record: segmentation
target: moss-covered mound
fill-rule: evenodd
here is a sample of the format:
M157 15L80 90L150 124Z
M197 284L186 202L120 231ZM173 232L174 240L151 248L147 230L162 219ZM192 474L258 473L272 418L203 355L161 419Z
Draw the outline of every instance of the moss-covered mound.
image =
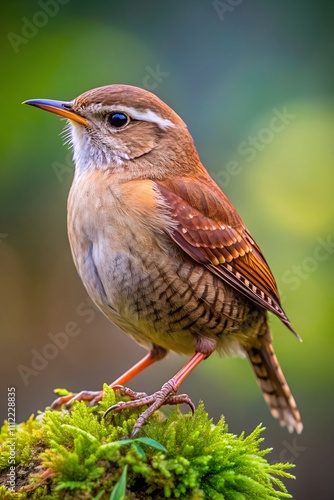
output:
M0 434L0 499L53 499L93 499L100 500L181 498L186 499L215 499L237 500L291 498L280 478L294 478L287 471L292 464L269 464L265 457L271 449L260 450L259 446L263 439L259 436L264 429L260 425L249 436L229 434L223 418L214 426L201 404L194 414L181 415L177 407L167 419L161 412L154 415L135 439L127 439L140 412L127 411L102 418L104 411L117 401L114 392L105 386L105 398L93 409L82 402L75 402L71 414L48 410L37 418L31 417L27 422L17 425L15 432L5 423ZM13 456L13 445L16 452L14 469L10 469L10 463ZM15 481L15 492L9 488Z

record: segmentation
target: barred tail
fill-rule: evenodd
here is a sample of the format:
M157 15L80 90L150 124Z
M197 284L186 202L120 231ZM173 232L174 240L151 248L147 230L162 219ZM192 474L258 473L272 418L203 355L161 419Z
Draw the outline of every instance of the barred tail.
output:
M287 427L290 432L296 431L299 434L303 431L303 426L299 412L294 399L281 369L273 348L269 332L263 336L263 344L261 348L252 348L246 351L256 376L259 385L262 390L264 398L270 409L272 416L278 419L281 425Z

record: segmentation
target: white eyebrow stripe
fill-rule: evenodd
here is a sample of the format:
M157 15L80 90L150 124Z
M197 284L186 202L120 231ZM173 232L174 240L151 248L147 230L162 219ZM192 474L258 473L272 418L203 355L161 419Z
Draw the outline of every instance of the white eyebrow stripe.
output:
M128 107L123 107L123 110L129 114L132 118L139 120L151 122L157 124L160 128L164 129L175 126L174 123L167 119L163 118L158 114L149 109L144 111L140 111L134 108Z
M144 111L140 111L132 107L120 105L104 106L99 103L89 107L92 112L101 112L102 110L106 112L114 112L112 111L124 112L134 119L144 121L155 123L157 125L161 128L164 129L171 127L175 127L175 124L171 121L167 119L161 117L160 115L149 109L147 109Z

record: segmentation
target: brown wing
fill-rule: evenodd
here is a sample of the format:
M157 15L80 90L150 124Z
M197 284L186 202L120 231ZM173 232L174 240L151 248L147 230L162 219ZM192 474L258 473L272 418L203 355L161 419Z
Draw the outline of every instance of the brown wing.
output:
M258 246L252 238L236 211L219 188L210 177L201 174L197 179L177 178L156 182L157 189L166 201L177 224L171 235L174 241L189 255L195 260L205 265L208 269L254 302L277 315L298 338L281 306L276 283L269 267Z

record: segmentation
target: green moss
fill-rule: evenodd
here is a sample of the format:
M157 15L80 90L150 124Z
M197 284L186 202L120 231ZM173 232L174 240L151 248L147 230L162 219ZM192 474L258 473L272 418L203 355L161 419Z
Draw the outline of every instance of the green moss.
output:
M265 457L271 450L260 450L262 427L258 427L248 436L230 434L222 417L216 426L209 420L202 403L193 415L182 415L177 408L167 418L161 413L155 414L141 431L136 439L127 439L141 411L125 411L102 418L104 411L117 400L114 392L105 386L105 397L95 408L88 407L84 402L75 402L71 413L48 410L36 419L32 417L26 422L18 425L16 431L16 493L7 490L10 452L10 430L6 422L3 426L0 437L1 456L0 467L0 499L9 500L38 499L81 499L114 500L122 498L122 492L126 485L125 499L152 499L167 498L229 500L291 498L280 478L294 478L287 471L292 464L270 464Z

